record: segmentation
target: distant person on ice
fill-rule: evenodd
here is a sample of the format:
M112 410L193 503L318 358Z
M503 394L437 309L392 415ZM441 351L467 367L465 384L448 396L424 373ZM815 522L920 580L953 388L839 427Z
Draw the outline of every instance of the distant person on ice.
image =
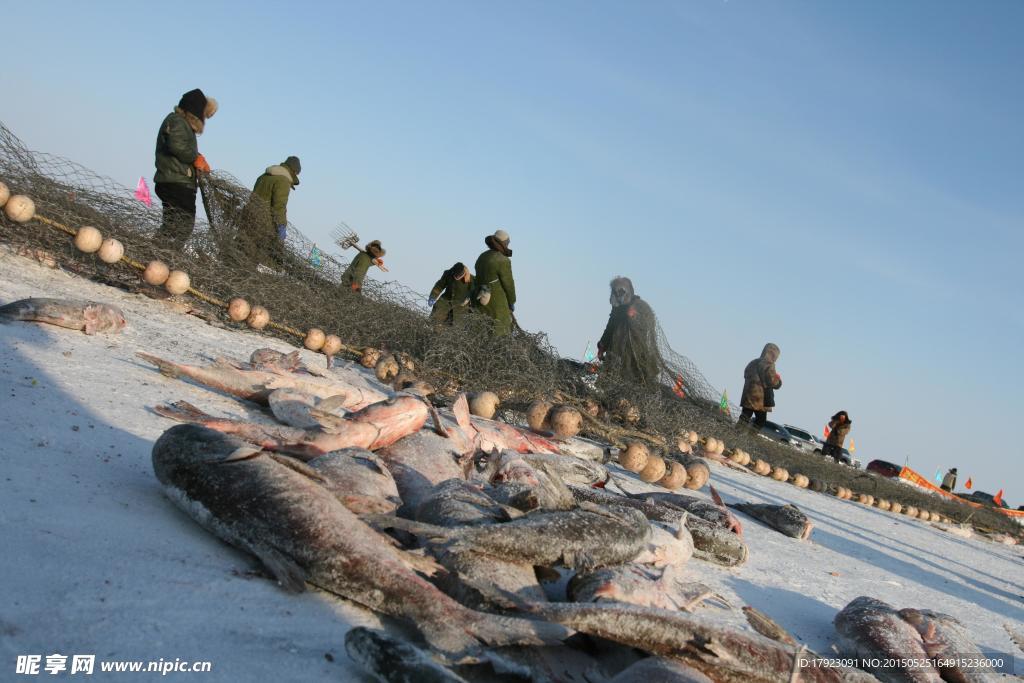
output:
M462 319L470 310L470 297L473 284L473 278L468 268L462 262L457 262L450 269L446 270L432 288L428 298L428 305L432 307L430 318L437 322L453 324Z
M373 240L366 245L364 249L359 252L343 273L341 279L342 286L349 289L354 293L361 294L364 280L370 265L384 266L382 258L386 252L379 240Z
M780 355L780 349L775 343L766 343L760 356L747 364L744 371L744 384L740 404L742 409L739 421L743 423L750 423L753 416L753 423L758 429L764 426L767 419L767 414L775 406L774 391L782 387L781 376L776 371L775 365Z
M606 362L609 369L619 373L626 380L643 384L654 383L658 378L662 364L657 345L656 332L656 318L650 306L635 294L631 279L619 276L610 281L610 303L612 307L607 324L597 346L597 358Z
M198 150L197 136L203 133L206 121L216 113L218 106L216 99L206 97L200 89L194 89L184 94L175 108L162 122L156 142L154 188L163 205L163 216L158 238L166 247L177 250L182 248L193 232L196 212L197 178L198 173L210 173L210 166Z
M264 234L252 234L245 236L253 242L250 248L259 261L269 266L281 265L283 261L284 247L287 236L287 208L290 192L299 185L300 161L297 156L289 156L283 163L267 167L266 171L257 179L252 193L265 203L269 210L271 219L271 226L248 226L252 231L261 232L260 228L266 228Z
M847 412L844 409L833 415L828 424L828 428L829 432L825 443L822 448L822 455L826 456L830 456L839 461L841 450L850 431L852 424Z
M488 249L479 256L475 265L475 292L474 297L477 309L494 319L493 333L496 337L511 334L513 315L516 299L515 285L510 258L513 252L509 247L510 237L506 231L498 229L493 235L489 235L484 239Z
M957 468L951 468L943 478L940 488L948 492L952 492L955 487L957 479Z

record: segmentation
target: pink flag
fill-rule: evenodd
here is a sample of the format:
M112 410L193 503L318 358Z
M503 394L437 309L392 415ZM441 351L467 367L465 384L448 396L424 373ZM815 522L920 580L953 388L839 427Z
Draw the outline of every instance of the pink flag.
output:
M135 193L135 198L144 203L148 206L152 206L152 198L147 184L144 177L140 177Z

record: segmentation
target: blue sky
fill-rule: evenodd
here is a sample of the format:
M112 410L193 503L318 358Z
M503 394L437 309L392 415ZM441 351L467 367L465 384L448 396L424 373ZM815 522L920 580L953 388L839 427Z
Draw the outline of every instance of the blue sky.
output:
M715 385L739 399L743 367L768 340L780 344L783 384L774 418L816 431L838 408L851 412L858 457L905 461L926 474L955 465L982 490L1006 489L1010 503L1024 503L1024 458L1014 425L1021 422L1024 364L1019 359L1024 322L1020 261L1024 248L1024 133L1024 5L1017 2L658 2L212 3L190 6L145 2L41 2L4 4L5 37L0 118L31 147L69 157L132 188L140 175L153 178L152 148L159 123L184 91L198 86L222 103L199 146L211 164L251 184L265 167L295 153L303 162L302 184L291 199L289 218L305 233L324 242L339 219L386 245L391 276L423 293L452 261L475 261L485 235L500 227L511 233L522 325L547 331L562 353L578 357L600 334L608 313L607 281L626 274L655 309L675 349L691 357Z

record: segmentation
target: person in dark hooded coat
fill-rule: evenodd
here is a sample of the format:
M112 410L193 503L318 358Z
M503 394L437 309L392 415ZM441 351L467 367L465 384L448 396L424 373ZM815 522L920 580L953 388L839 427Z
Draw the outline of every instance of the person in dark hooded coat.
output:
M163 205L163 215L161 227L156 236L158 242L170 249L180 251L191 236L194 229L199 172L209 173L211 169L204 156L199 153L197 137L204 132L206 121L217 113L218 103L214 98L207 97L200 89L194 89L184 94L173 111L164 118L159 129L155 150L155 165L154 188Z
M828 427L829 432L822 450L822 455L828 456L832 456L838 459L847 437L852 427L852 423L846 410L841 410L831 417Z
M782 387L781 376L777 373L775 365L780 355L780 349L775 343L768 343L764 347L760 356L747 364L744 371L744 385L740 403L742 410L739 420L743 423L750 423L753 416L753 424L759 428L765 425L767 414L775 406L774 391Z
M604 331L597 345L598 359L606 362L610 368L620 373L624 379L644 384L656 383L663 364L658 350L656 333L657 327L656 317L650 306L635 294L632 282L627 278L619 276L610 282L612 309Z

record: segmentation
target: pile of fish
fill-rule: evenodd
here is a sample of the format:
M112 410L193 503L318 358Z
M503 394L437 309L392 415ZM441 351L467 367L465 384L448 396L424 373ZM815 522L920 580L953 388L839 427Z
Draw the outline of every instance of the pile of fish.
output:
M470 416L465 395L440 411L420 397L380 388L356 376L307 369L297 356L262 349L245 362L218 359L208 366L190 366L139 353L166 375L188 380L264 407L268 419L244 420L216 417L182 401L154 407L158 414L185 423L168 429L153 446L153 468L168 497L209 532L255 556L285 591L302 591L309 584L386 615L409 621L423 638L419 646L382 632L352 629L345 642L350 657L382 681L460 681L512 676L534 681L815 681L874 680L862 671L800 666L810 655L763 614L746 612L756 633L727 628L694 612L705 602L723 602L706 586L687 577L687 566L692 558L732 568L748 559L740 524L713 490L713 501L668 492L622 494L611 491L617 480L601 462L564 454L589 452L577 444L556 441L512 425ZM807 539L811 525L795 506L754 506L737 508L797 539Z

